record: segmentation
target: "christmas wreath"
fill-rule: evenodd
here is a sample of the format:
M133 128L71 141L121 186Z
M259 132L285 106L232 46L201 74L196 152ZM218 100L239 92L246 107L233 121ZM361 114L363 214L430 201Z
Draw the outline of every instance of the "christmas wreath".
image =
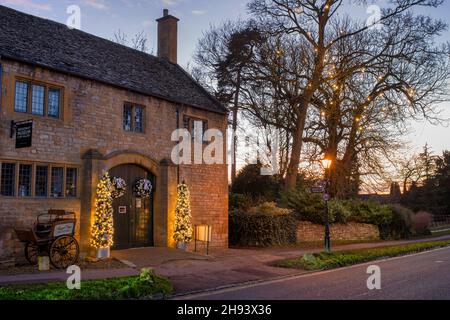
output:
M141 198L147 198L151 196L152 190L152 182L147 179L142 179L137 181L136 181L133 188L133 191L136 197Z
M111 180L111 196L113 199L117 199L125 195L126 189L126 184L125 180L119 177L113 177Z

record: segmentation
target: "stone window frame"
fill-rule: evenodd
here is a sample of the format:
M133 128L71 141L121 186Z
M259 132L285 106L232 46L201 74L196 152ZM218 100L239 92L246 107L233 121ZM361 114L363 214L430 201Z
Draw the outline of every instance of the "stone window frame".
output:
M122 114L121 118L122 120L122 130L127 133L132 133L145 135L146 134L147 124L147 107L143 104L135 103L127 101L124 101L123 106L121 110ZM130 130L125 130L124 120L125 110L126 106L131 107L131 119ZM136 125L135 127L136 117L136 109L141 107L142 111L142 131L136 131Z
M13 89L14 87L13 102L12 100L13 106L12 110L16 113L25 114L31 117L50 119L57 120L63 120L64 106L64 87L62 86L47 82L28 78L21 76L16 76L14 79ZM27 93L27 108L26 112L17 111L15 107L16 107L16 86L18 82L22 82L28 84ZM33 86L39 86L44 87L44 108L43 115L39 114L33 112L32 108L33 108ZM53 116L49 114L49 90L58 90L60 94L59 95L59 112L58 117Z
M182 120L182 127L183 129L187 129L191 135L191 139L194 141L195 137L193 133L194 128L193 125L196 122L201 122L203 123L202 142L203 144L207 144L209 142L203 141L203 140L205 132L209 129L209 121L207 118L203 118L196 116L192 116L188 114L184 114ZM187 123L187 128L186 126Z
M40 200L57 199L79 199L81 196L81 166L76 164L61 164L50 162L36 162L17 160L0 159L0 169L3 162L4 163L10 163L15 165L14 189L13 196L6 196L0 195L0 199L3 198L32 199ZM20 165L32 165L31 190L31 195L29 196L23 197L19 195L19 169ZM51 173L53 167L63 168L63 189L61 197L51 197ZM47 196L36 196L36 170L37 166L48 166L47 177ZM67 173L67 169L77 169L76 188L76 196L67 196L66 187Z

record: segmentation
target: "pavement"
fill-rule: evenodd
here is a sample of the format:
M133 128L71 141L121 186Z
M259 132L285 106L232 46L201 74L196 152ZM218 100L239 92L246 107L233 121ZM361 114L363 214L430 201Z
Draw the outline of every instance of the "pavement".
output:
M178 300L321 300L450 300L450 249L449 247L426 252L369 263L328 271L307 274L220 290L198 294L177 297ZM367 268L372 265L380 267L381 290L369 290L367 284L369 276Z
M113 257L122 261L125 267L120 269L83 270L82 275L83 280L119 277L139 274L139 270L145 267L153 268L157 274L167 277L172 281L176 294L188 294L237 286L242 284L266 281L294 276L305 273L305 271L273 267L272 263L278 260L302 256L306 253L321 251L321 248L301 248L292 247L288 248L238 249L214 250L209 256L166 248L147 248L113 251ZM65 281L68 276L64 271L60 272L6 275L0 275L0 285L4 284L37 282L44 283L50 281ZM419 242L445 240L450 240L450 235L436 238L407 241L393 241L344 245L332 247L336 251L369 248Z

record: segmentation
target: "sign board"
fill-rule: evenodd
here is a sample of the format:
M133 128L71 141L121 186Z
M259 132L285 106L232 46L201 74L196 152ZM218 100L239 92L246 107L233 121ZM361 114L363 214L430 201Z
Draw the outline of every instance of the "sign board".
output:
M137 209L141 209L142 207L142 199L140 198L136 198L136 207Z
M211 226L207 225L197 225L199 226L195 226L195 240L198 241L207 242L211 242L212 238Z
M54 233L53 236L56 237L62 236L65 235L72 235L74 232L74 223L72 222L66 222L68 223L57 224L54 229Z
M119 206L119 210L118 208L119 214L126 214L127 212L127 207L125 206Z
M15 127L16 131L16 149L24 148L28 148L32 146L32 136L33 122L31 121L27 121L29 122L17 123Z

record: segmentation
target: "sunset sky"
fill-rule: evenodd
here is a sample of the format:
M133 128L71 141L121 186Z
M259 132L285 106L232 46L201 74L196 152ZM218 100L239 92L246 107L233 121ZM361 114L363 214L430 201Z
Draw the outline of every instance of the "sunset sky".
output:
M81 30L108 39L112 39L115 32L120 31L130 36L143 31L149 40L149 47L156 53L156 24L155 19L161 17L163 8L168 8L172 14L180 18L179 33L179 63L185 67L190 61L198 41L204 31L208 30L211 24L217 25L226 20L247 16L246 7L247 1L238 0L87 0L0 0L0 4L28 13L65 23L69 15L66 12L69 5L78 4L81 9ZM425 143L429 144L436 153L441 153L442 150L450 149L450 128L423 123L413 123L413 130L408 138L411 142L411 151L418 151ZM450 10L450 4L447 0L443 7L436 9L427 9L427 13L434 17L450 22L447 14ZM348 4L345 9L354 16L363 18L368 15L366 11L367 7L360 7ZM450 104L441 105L444 111L442 117L450 118ZM387 0L379 0L372 3L382 7L387 4ZM450 30L441 36L444 41L450 40Z

